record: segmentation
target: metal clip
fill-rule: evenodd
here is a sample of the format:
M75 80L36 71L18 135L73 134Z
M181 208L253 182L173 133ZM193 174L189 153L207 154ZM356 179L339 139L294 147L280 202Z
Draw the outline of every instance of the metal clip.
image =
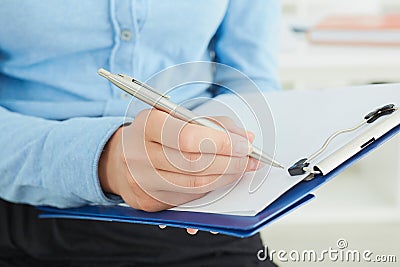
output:
M379 118L386 115L392 114L397 109L394 104L388 104L369 113L364 117L367 123L372 123L378 119Z
M143 83L133 78L131 80L132 82L137 84L144 88L146 88L146 89L151 91L164 98L168 99L171 97L167 95L166 95L162 93L161 93L155 89L146 84Z
M118 76L119 76L144 88L164 98L168 99L171 97L167 95L161 93L155 89L146 84L143 83L127 75L123 74L118 74Z
M331 135L324 143L320 149L313 154L307 158L302 159L297 162L290 167L288 171L291 176L298 176L307 173L311 174L305 178L306 181L311 180L317 175L321 173L309 167L310 161L314 159L324 152L333 139L342 134L354 131L368 123L372 123L381 117L387 115L391 114L398 109L394 104L388 104L369 113L364 117L364 120L353 127L343 130L338 131Z
M300 160L294 164L289 168L288 169L289 174L292 176L296 176L301 175L305 173L307 173L306 172L305 168L309 166L309 163L307 162L307 158L305 158Z

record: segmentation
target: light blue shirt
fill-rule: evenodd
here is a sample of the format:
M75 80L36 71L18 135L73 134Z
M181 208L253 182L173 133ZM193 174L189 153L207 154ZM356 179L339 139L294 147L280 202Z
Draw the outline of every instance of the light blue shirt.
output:
M179 63L195 61L214 61L234 67L250 77L263 90L273 90L278 88L277 62L279 18L280 5L278 0L157 0L84 0L57 1L53 0L2 0L0 6L0 89L0 197L11 202L68 207L90 204L116 204L121 198L103 194L98 177L98 161L105 143L124 120L123 116L130 99L105 79L97 75L97 68L102 67L116 73L125 73L144 81L161 70ZM212 95L217 93L202 85L174 93L173 98L177 103L200 95ZM216 73L220 83L229 85L229 77Z

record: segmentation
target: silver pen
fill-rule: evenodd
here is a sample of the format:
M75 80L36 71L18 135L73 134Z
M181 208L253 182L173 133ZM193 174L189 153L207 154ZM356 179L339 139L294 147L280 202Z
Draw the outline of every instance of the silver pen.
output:
M168 113L177 118L187 122L193 123L221 131L226 131L223 127L212 121L201 117L189 110L168 100L169 97L162 94L153 88L129 76L121 74L114 74L100 67L98 74L108 79L113 84L129 94L146 103L155 108ZM267 164L270 164L275 167L284 168L281 164L268 155L264 153L260 149L253 146L252 151L249 156Z

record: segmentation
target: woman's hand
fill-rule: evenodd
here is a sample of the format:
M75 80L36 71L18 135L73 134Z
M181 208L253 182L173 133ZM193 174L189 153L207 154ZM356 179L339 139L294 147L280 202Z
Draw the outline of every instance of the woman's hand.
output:
M99 175L101 186L105 192L113 193L121 196L127 204L134 208L150 212L164 210L204 196L208 192L235 182L247 171L253 171L259 168L259 162L247 156L250 152L254 135L239 128L228 117L219 117L213 118L230 132L224 132L185 122L156 109L149 109L139 113L132 124L119 128L107 143L99 161Z

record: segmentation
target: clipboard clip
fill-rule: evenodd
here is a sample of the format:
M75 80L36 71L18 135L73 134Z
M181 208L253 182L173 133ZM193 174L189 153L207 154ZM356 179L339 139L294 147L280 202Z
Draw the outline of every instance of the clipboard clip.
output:
M364 117L367 123L372 123L376 121L378 119L383 116L392 114L397 108L396 108L394 104L388 104L369 113Z
M306 158L301 159L292 165L288 170L288 171L291 176L295 176L302 175L308 173L310 174L303 180L307 181L312 180L317 175L322 174L322 172L315 167L313 168L310 167L310 161L322 154L333 139L342 134L355 131L356 130L367 124L371 124L383 116L390 115L398 109L394 104L388 104L373 111L365 115L363 121L350 128L338 131L328 137L320 149L310 156ZM374 138L369 141L361 146L361 149L365 147L375 140Z

